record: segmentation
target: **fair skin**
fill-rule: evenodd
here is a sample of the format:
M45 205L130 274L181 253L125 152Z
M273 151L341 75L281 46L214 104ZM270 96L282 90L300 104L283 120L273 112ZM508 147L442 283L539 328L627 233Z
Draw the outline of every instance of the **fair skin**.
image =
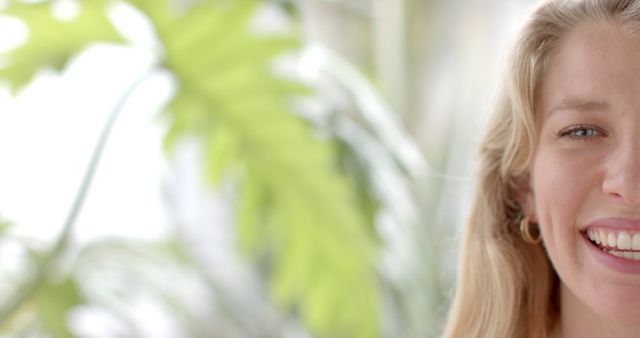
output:
M562 38L555 50L541 83L535 104L537 143L530 171L530 188L524 206L525 211L540 227L548 255L561 280L560 293L561 317L553 336L566 337L640 337L640 260L633 260L634 249L632 244L634 233L640 233L640 34L634 35L616 23L592 23L584 23ZM602 236L604 244L592 243L586 234L589 230ZM628 252L627 257L619 257L602 250L603 245L623 255ZM614 247L609 246L610 235L614 237Z

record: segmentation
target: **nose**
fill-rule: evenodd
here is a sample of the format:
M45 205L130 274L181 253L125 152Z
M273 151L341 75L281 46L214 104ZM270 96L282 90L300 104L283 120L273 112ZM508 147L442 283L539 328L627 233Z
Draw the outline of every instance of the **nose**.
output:
M640 141L636 139L621 144L609 154L609 159L605 176L602 186L603 192L607 195L628 205L636 206L640 206Z

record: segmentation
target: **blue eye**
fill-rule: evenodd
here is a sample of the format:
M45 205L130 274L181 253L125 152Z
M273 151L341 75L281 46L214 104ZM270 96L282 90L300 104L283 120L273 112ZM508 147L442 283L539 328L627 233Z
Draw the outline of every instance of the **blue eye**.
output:
M579 128L581 129L574 130L570 132L570 135L578 137L587 137L594 136L596 135L596 131L594 129L588 128Z
M576 139L587 139L603 135L604 133L597 128L589 126L577 125L579 126L573 126L562 130L557 133L559 137L566 137Z

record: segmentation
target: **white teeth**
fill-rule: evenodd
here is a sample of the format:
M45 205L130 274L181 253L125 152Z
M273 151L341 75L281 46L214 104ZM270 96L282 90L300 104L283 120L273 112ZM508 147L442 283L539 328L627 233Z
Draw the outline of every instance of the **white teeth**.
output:
M623 257L623 252L619 251L611 250L607 252L610 254L618 257Z
M640 233L636 233L633 235L632 244L632 249L635 250L640 250Z
M623 258L633 260L640 261L640 231L636 232L622 231L621 230L613 231L587 229L586 235L590 240L598 245L606 252L612 255Z
M640 252L623 251L611 250L607 250L606 252L612 255L622 258L638 261L640 261Z
M628 232L624 231L622 231L618 233L617 240L617 246L618 248L623 250L627 250L631 249L631 238Z

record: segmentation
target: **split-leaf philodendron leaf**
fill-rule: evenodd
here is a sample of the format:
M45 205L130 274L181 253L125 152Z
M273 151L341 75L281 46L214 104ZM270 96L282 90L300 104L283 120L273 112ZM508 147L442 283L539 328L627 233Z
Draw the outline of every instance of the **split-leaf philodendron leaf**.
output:
M8 66L0 69L0 78L8 80L13 89L18 89L26 84L40 68L49 67L59 70L63 67L68 59L82 50L91 43L100 42L119 42L123 41L107 18L105 10L108 0L87 0L81 1L82 10L74 17L68 20L59 20L53 17L49 2L37 3L24 3L12 0L4 13L21 19L27 24L29 37L26 43L5 55L0 54L8 59Z
M247 27L260 3L247 0L225 1L200 1L185 11L175 11L168 0L130 0L129 3L148 17L163 48L162 66L172 73L177 83L177 91L163 115L171 122L166 141L170 150L180 137L196 138L202 146L205 169L209 182L216 183L232 172L238 183L237 226L241 247L251 254L269 258L272 269L270 283L275 298L280 305L297 310L311 331L322 337L374 338L378 331L376 279L373 258L375 249L363 210L356 201L356 189L338 167L336 151L332 143L318 140L304 121L289 110L288 104L293 96L306 93L307 89L298 83L274 75L271 67L274 57L299 48L300 41L296 35L254 35ZM122 41L106 17L107 0L84 0L78 17L62 23L51 16L46 3L32 4L11 3L7 12L24 20L32 33L27 43L9 55L12 61L0 74L15 86L22 86L43 66L61 67L74 54L94 41Z
M74 282L69 279L61 283L56 283L46 284L39 289L35 296L35 302L40 320L47 331L55 338L73 338L74 336L67 327L69 311L75 306L81 304L81 297Z

